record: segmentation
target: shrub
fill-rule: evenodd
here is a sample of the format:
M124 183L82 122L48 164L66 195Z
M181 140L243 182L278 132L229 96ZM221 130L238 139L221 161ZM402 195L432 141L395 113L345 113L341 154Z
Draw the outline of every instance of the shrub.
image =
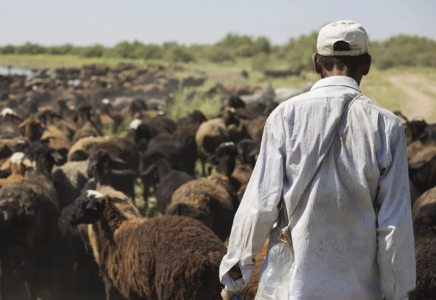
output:
M164 59L170 62L177 63L185 63L194 62L195 58L185 47L176 45L178 46L173 46L171 47L165 52Z
M101 45L99 44L98 44L91 46L82 48L80 52L80 56L88 58L95 57L102 57L104 52L105 52L105 48Z
M260 53L253 58L252 65L253 70L261 71L262 72L268 69L270 64L270 56L265 53Z
M271 45L269 39L268 39L265 37L258 37L254 43L253 48L254 55L262 53L269 54L271 51Z
M0 49L0 53L5 54L12 54L16 52L16 47L12 45L7 45L1 48Z
M212 48L212 49L208 54L208 56L207 56L210 61L216 63L220 63L228 61L234 62L234 57L227 51L219 47L216 46Z

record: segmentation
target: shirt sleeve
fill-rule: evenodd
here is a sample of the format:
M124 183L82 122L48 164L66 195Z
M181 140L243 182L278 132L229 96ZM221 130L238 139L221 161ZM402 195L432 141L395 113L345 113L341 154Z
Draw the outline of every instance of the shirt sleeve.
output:
M414 288L416 279L414 242L409 185L407 153L405 136L404 131L401 125L396 125L392 130L388 154L391 156L391 162L386 167L379 180L379 187L377 196L378 212L377 220L378 224L377 234L378 242L378 263L380 272L382 289L386 300L391 300L408 299L408 292Z
M259 156L241 203L235 216L229 242L228 250L222 261L220 268L220 280L226 286L229 291L239 291L247 286L255 263L255 255L260 252L267 237L277 219L278 213L278 205L280 201L283 187L284 175L285 149L285 141L282 135L283 129L283 119L277 117L273 124L267 121L263 134ZM231 268L237 264L239 263L242 273L242 278L238 280L234 281L228 273Z

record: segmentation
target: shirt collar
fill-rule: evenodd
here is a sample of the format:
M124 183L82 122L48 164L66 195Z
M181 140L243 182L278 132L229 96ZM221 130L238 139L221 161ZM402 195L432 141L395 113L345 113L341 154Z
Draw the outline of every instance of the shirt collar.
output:
M312 90L329 86L343 86L351 88L356 90L360 92L360 89L358 84L353 78L346 76L331 76L320 80L313 85L311 89Z

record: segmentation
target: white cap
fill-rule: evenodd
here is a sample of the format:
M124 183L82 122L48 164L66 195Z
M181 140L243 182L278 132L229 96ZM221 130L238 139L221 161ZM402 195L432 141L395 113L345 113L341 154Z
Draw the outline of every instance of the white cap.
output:
M317 45L317 53L324 56L358 56L367 53L369 48L369 40L366 31L361 24L349 20L345 20L328 24L321 29L318 36ZM334 51L333 45L340 41L350 44L350 51Z
M104 104L109 104L110 103L109 99L103 99L101 102Z

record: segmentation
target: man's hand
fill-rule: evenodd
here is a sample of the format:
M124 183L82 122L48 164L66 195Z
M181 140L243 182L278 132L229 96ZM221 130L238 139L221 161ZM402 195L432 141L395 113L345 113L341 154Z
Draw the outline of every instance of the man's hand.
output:
M234 280L238 280L238 279L242 278L242 273L240 268L239 265L236 265L230 269L229 273L230 277Z

